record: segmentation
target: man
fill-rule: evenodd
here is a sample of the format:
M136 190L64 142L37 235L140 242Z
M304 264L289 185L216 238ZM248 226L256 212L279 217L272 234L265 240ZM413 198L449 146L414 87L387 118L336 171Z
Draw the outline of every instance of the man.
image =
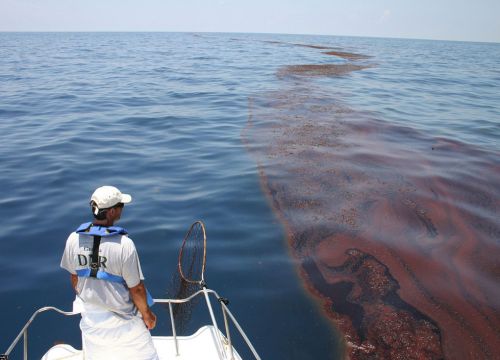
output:
M130 203L132 199L130 195L121 193L115 186L103 186L95 190L91 197L90 204L94 218L93 222L83 224L74 232L69 235L61 262L61 267L71 273L71 283L83 304L82 317L80 324L85 359L97 359L110 360L114 359L153 360L158 359L149 331L156 326L156 316L150 309L148 303L148 294L143 282L144 279L134 243L127 235L126 229L113 225L120 219L125 204Z

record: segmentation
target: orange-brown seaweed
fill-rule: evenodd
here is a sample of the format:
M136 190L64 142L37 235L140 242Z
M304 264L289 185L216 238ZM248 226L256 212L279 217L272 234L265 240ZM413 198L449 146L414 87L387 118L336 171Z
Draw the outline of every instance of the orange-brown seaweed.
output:
M329 52L324 52L324 54L334 56L340 57L345 59L354 61L359 60L367 59L371 58L370 56L362 54L348 52L342 51L327 51Z
M329 50L322 53L325 53L323 54L340 57L350 61L362 60L371 58L371 56L364 54L342 51L338 48L329 47L329 46L309 44L293 43L289 43L278 41L264 41L264 42L272 44L297 46L315 49L324 50Z
M291 76L289 75L310 76L339 76L347 74L351 72L360 70L365 69L370 67L370 65L363 65L353 64L347 63L349 64L316 64L294 65L286 66L282 68L278 71L278 77Z
M344 336L346 357L354 359L493 359L499 357L500 341L500 288L497 283L500 276L499 251L500 226L498 220L500 192L500 154L383 121L371 114L354 111L310 84L283 83L283 90L251 100L249 123L243 137L259 165L263 186L274 208L285 226L293 256L298 260L304 284L322 305L330 318Z

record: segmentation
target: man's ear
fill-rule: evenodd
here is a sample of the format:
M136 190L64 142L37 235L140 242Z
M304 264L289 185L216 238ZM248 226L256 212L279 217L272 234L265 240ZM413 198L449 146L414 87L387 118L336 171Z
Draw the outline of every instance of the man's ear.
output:
M115 208L111 208L107 210L106 216L108 220L113 217L114 217L116 210Z

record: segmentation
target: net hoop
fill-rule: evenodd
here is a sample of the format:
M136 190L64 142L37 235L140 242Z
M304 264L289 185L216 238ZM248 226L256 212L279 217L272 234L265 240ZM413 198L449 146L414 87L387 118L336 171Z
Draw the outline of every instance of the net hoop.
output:
M195 221L190 227L184 238L179 254L178 263L178 270L182 280L188 283L195 284L204 285L204 274L206 263L206 235L205 226L202 221ZM186 276L188 274L184 274L181 266L185 247L192 234L197 235L195 231L201 231L203 244L202 245L203 249L201 269L201 279L195 280L196 279L191 279Z

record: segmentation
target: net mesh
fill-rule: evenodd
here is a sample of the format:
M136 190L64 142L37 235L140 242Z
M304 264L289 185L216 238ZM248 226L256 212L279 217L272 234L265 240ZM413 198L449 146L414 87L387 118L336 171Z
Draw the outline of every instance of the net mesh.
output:
M204 224L200 221L193 223L184 238L179 255L177 270L173 275L170 288L169 296L178 299L183 299L188 297L201 289L204 284L204 275L206 256L206 237ZM188 302L179 304L173 304L173 313L177 332L182 335L185 332L190 321L193 309L196 306L199 296Z
M185 237L179 254L178 269L182 279L189 283L193 283L203 285L206 253L206 240L205 229L203 223L199 221L193 223Z

